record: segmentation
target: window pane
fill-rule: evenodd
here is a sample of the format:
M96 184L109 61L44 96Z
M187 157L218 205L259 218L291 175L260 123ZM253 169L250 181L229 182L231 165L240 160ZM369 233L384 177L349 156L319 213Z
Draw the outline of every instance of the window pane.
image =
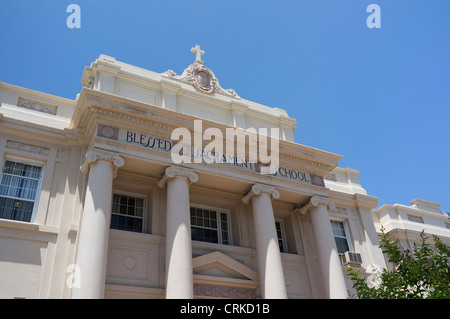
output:
M281 222L277 221L275 223L277 235L279 247L280 248L280 252L285 252L284 241L282 230Z
M346 237L344 226L343 222L333 221L332 219L331 223L333 231L333 233L335 236Z
M2 174L0 184L0 218L29 222L30 223L37 194L42 169L41 167L10 161L6 161L2 170Z
M20 176L37 179L41 178L40 177L41 167L9 161L6 161L3 171L5 173Z
M1 182L0 195L12 197L21 198L32 200L34 200L36 195L36 191L39 184L39 180L35 180L11 175L3 174Z
M280 252L285 252L284 247L283 241L279 239L278 241Z
M142 232L142 219L140 219L124 216L118 215L114 215L114 213L111 217L111 228L114 229L137 232Z
M143 217L143 207L136 207L135 210L135 216L142 217Z
M125 195L117 193L113 195L112 211L111 224L110 228L128 231L141 232L143 231L144 200L143 198Z
M228 215L225 213L220 213L220 220L221 230L222 244L229 245L230 243L229 233L228 228Z
M192 239L202 241L225 244L230 244L228 220L228 214L213 210L194 207L190 207L190 214Z
M197 240L201 241L214 243L218 243L218 234L217 230L203 228L197 227L192 227L191 231L192 233L192 240Z
M343 238L335 237L336 244L338 251L339 254L346 253L344 252L349 251L349 247L346 238Z
M7 219L29 222L31 221L32 211L33 213L34 202L24 201L0 197L0 218Z

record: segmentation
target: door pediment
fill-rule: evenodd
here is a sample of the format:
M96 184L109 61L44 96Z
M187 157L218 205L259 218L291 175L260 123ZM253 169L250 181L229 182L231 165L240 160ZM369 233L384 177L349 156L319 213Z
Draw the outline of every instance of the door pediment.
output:
M193 258L194 293L197 298L227 298L250 299L256 298L256 290L259 286L259 276L257 272L228 256L220 252L216 251L199 257Z
M259 276L257 272L232 258L218 251L193 258L193 269L194 275L198 275L216 277L254 281L259 281Z

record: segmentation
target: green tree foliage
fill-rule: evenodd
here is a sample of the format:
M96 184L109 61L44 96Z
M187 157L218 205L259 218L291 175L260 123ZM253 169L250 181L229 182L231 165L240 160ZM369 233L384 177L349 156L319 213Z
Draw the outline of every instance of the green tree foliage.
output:
M388 259L393 265L392 270L380 269L375 265L370 265L367 269L368 277L360 275L360 270L350 268L348 275L352 279L354 289L358 298L364 299L450 299L450 247L444 244L438 237L433 235L433 244L430 243L429 237L422 232L419 238L419 242L415 244L413 250L404 249L398 245L396 241L390 241L384 231L384 229L381 229L380 247L384 254L388 255Z

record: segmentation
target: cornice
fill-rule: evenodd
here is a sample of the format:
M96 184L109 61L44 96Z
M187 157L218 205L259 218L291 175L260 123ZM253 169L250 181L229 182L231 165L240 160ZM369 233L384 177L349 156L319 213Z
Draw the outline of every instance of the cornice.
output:
M329 198L335 200L343 201L347 203L346 204L362 206L372 209L373 208L377 205L379 198L372 196L356 193L352 194L329 189Z
M75 106L76 100L66 98L34 90L30 89L3 82L0 82L0 86L8 90L15 91L27 98L41 99L45 100L49 100L53 103L60 104Z
M142 131L152 129L169 135L175 128L182 127L188 128L193 133L193 121L198 119L198 118L159 107L150 105L136 101L89 89L83 87L77 108L81 114L73 121L71 125L84 135L94 133L86 131L95 118L105 118L110 121L111 120L117 123L124 122L134 128L138 128ZM331 153L284 140L279 140L279 144L280 162L287 163L293 168L302 169L306 169L312 173L319 176L323 176L336 167L342 156ZM203 129L210 127L217 127L223 131L230 126L207 120L202 120Z

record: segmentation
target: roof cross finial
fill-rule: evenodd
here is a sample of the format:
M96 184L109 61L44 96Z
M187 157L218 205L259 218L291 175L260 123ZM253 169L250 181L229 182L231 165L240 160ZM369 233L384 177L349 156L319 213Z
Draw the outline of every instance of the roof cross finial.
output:
M201 60L201 56L205 54L205 51L204 51L200 49L200 45L197 44L195 47L191 48L191 52L195 53L196 54L196 58L195 63L198 63L203 64L203 61Z

